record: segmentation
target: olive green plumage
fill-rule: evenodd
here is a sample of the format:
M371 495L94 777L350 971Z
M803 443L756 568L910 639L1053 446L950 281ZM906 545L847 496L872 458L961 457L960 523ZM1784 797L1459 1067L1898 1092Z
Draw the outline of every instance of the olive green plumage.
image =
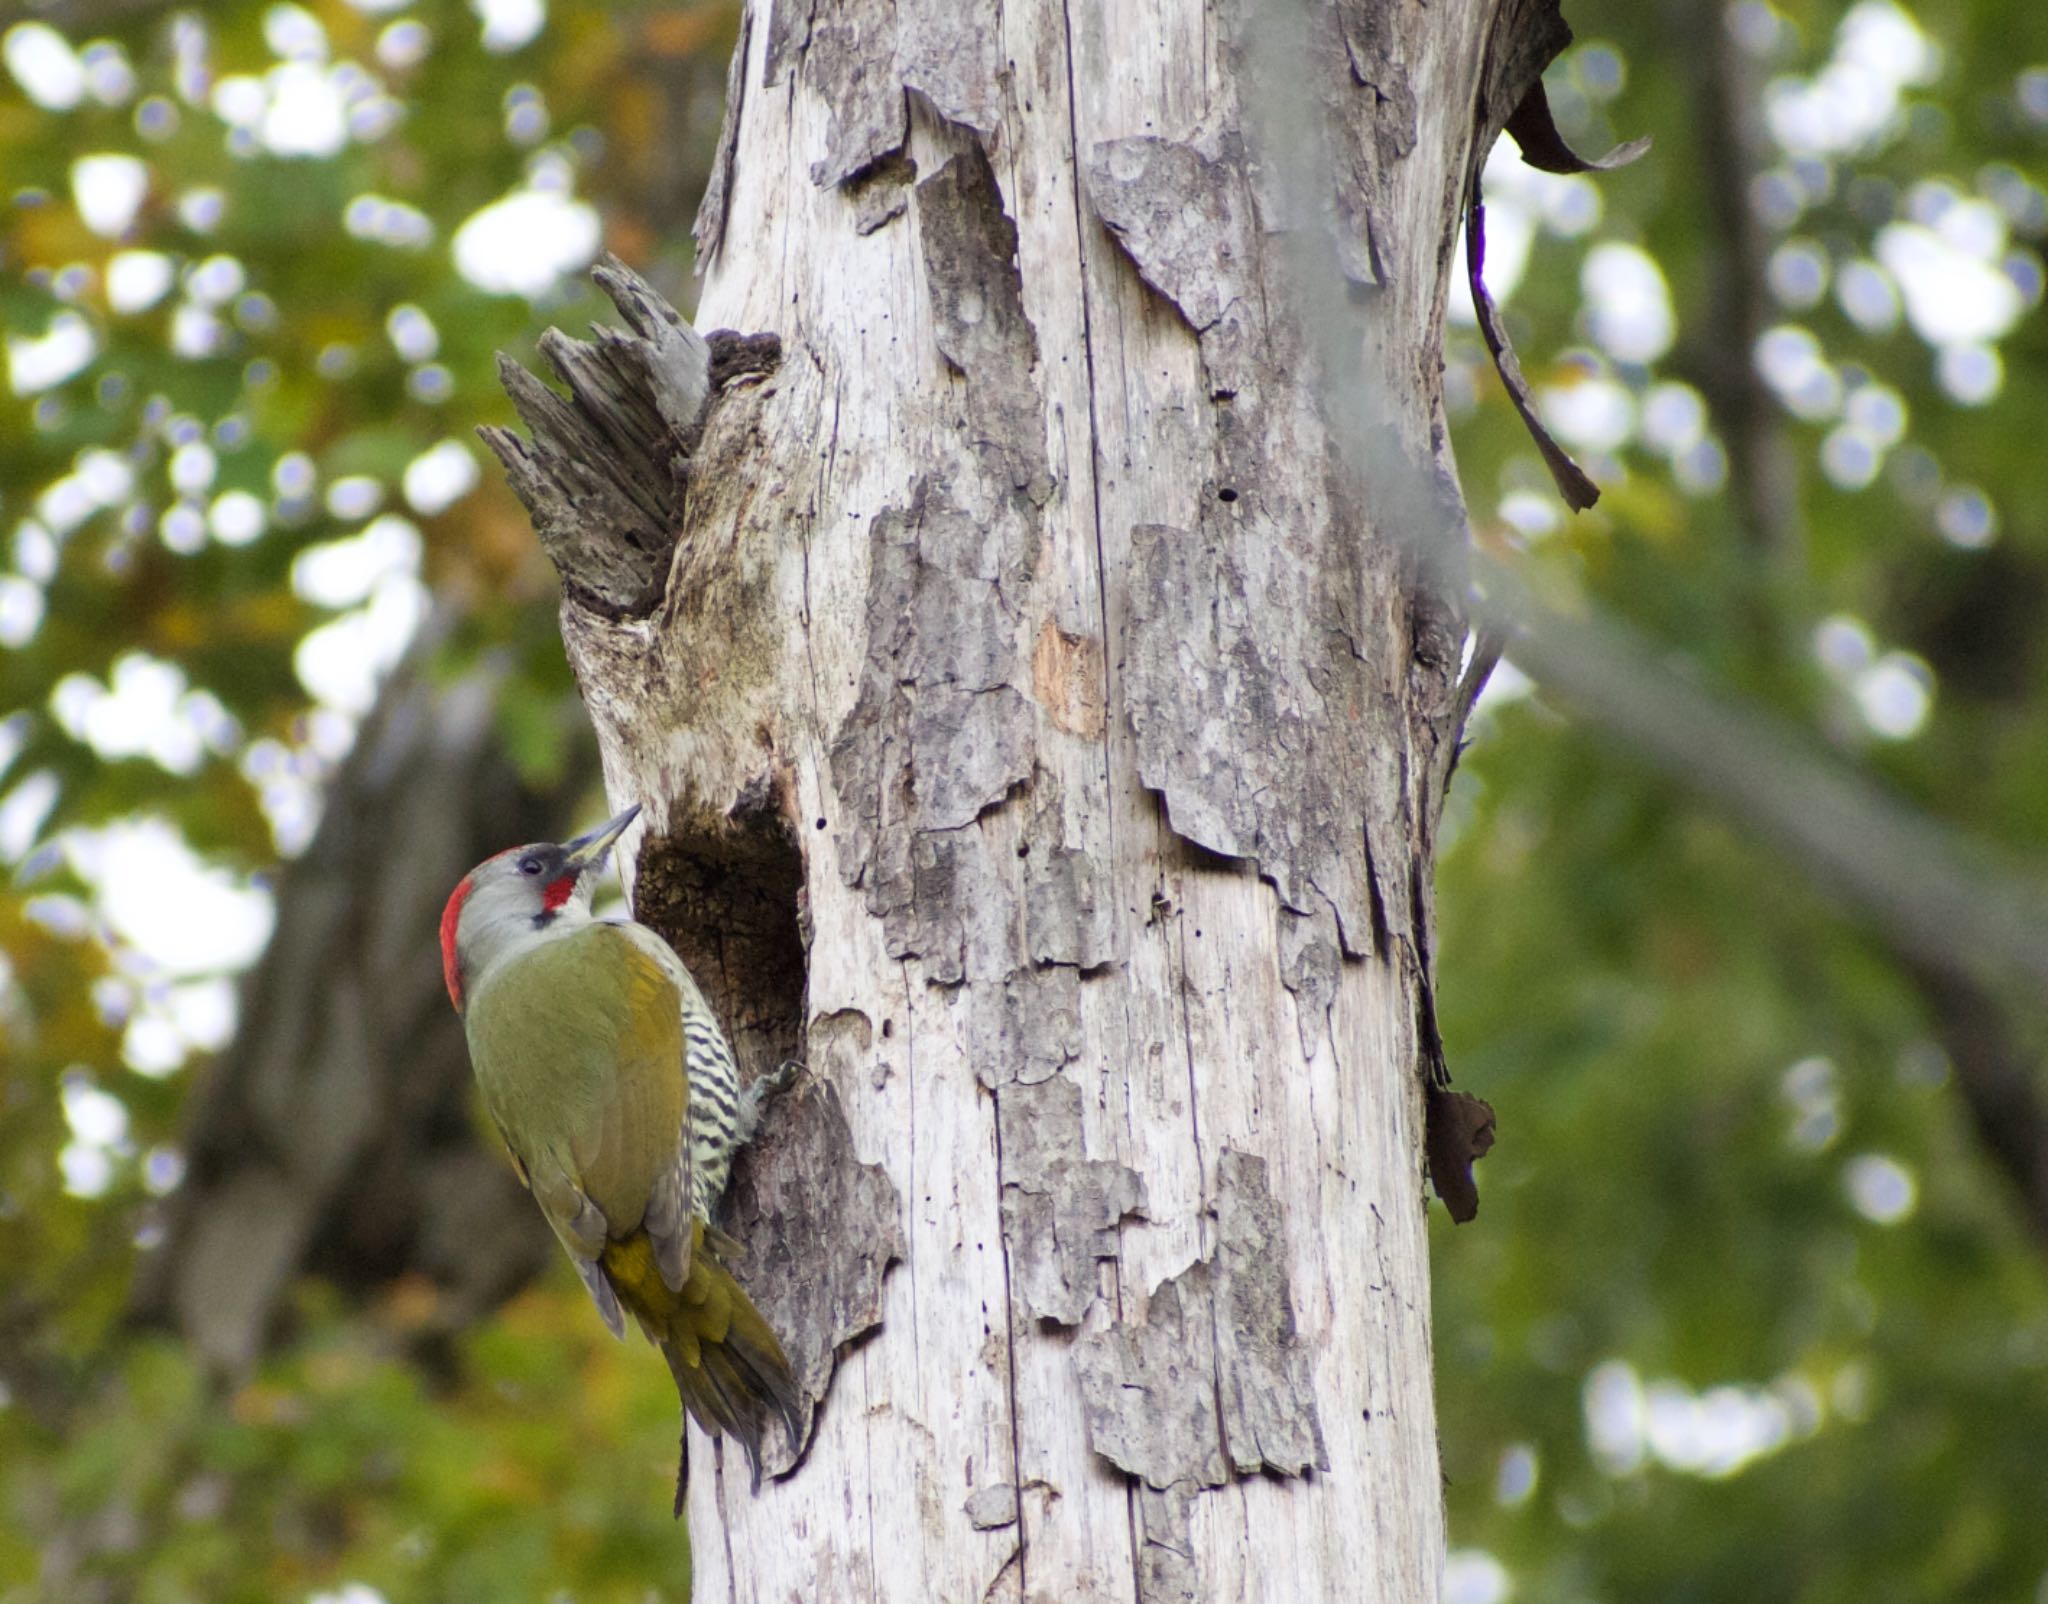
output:
M540 1206L612 1330L623 1333L622 1310L630 1313L667 1360L688 1413L710 1434L731 1434L745 1449L758 1487L761 1437L771 1411L784 1417L794 1440L799 1425L794 1382L780 1344L728 1268L737 1246L705 1223L709 1198L694 1178L690 1083L684 1074L686 991L693 1034L710 1018L679 960L644 926L583 920L518 943L472 981L463 1010L473 1065L487 1106ZM687 1435L675 1502L679 1513L687 1474Z

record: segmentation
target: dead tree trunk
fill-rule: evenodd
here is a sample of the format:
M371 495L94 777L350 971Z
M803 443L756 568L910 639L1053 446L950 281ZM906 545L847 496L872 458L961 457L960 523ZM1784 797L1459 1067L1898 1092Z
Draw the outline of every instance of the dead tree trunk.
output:
M1563 37L1553 0L1489 6L1020 0L781 0L748 6L699 245L709 270L700 321L779 338L714 337L707 351L631 274L600 272L634 334L542 342L573 400L507 368L534 443L491 435L564 577L563 635L598 730L612 801L645 805L635 902L705 980L752 1074L795 1050L810 1068L736 1179L727 1221L752 1247L746 1274L816 1401L806 1441L752 1498L734 1463L698 1473L691 1496L698 1597L755 1600L1433 1599L1444 1544L1431 1386L1422 1155L1426 1085L1441 1084L1429 980L1431 836L1460 712L1456 621L1417 581L1412 514L1448 481L1438 381L1444 287L1472 166ZM1306 148L1259 150L1246 104L1244 61L1274 17L1302 38L1278 119ZM1317 246L1362 337L1332 342L1300 316L1301 241ZM1376 450L1347 450L1335 390L1372 397Z

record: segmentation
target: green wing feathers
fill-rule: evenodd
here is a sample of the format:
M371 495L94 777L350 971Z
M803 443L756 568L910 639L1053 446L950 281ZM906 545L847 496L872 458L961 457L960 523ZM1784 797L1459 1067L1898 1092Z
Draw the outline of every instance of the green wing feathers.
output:
M801 1427L795 1385L781 1344L728 1268L737 1246L691 1212L691 1154L679 967L666 962L651 931L601 922L507 962L487 983L496 1005L480 1008L481 990L466 1013L473 1064L487 1104L532 1191L610 1326L622 1335L624 1306L666 1357L688 1414L708 1433L732 1435L744 1448L758 1489L761 1440L771 1415L781 1415L795 1444ZM676 1491L679 1514L688 1467L686 1442Z
M779 1341L723 1261L731 1242L695 1219L688 1274L680 1290L671 1290L656 1260L654 1245L643 1231L608 1244L601 1260L606 1277L667 1361L688 1414L710 1435L731 1435L746 1450L755 1489L761 1478L760 1442L772 1412L783 1420L792 1445L799 1441L801 1426L795 1383ZM676 1509L680 1514L687 1481L688 1464L686 1436L677 1482Z

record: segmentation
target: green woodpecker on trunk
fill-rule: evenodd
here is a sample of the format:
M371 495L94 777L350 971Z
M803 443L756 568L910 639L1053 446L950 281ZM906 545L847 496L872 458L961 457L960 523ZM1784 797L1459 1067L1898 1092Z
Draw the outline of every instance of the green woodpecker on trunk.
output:
M613 1333L623 1338L627 1310L668 1361L687 1413L710 1435L730 1434L744 1447L758 1489L760 1441L771 1412L781 1415L794 1445L800 1428L795 1384L780 1343L726 1266L737 1245L708 1224L737 1146L749 1135L758 1108L740 1095L734 1057L703 995L674 951L653 930L630 920L594 920L590 893L609 849L640 811L636 806L575 841L513 848L482 863L457 886L443 913L441 936L447 989L465 1025L472 1065L487 1107L529 1188ZM686 1428L674 1507L680 1515L688 1469Z

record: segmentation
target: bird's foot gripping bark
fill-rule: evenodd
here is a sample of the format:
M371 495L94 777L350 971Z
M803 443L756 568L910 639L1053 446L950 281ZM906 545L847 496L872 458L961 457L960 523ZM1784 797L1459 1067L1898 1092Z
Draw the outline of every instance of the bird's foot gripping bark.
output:
M769 1104L788 1090L805 1067L800 1060L788 1059L772 1071L760 1075L743 1091L739 1099L736 1125L738 1146L752 1141L758 1131Z

